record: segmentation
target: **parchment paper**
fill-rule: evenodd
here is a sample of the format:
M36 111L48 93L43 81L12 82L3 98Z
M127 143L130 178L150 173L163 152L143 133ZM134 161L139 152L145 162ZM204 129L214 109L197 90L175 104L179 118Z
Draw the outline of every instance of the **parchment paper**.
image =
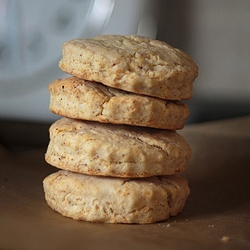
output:
M193 150L188 170L182 175L189 180L191 192L183 213L166 221L147 225L124 225L102 224L77 221L67 218L51 210L45 202L42 184L42 180L57 169L44 162L44 154L47 148L34 149L13 153L0 153L0 249L133 249L245 249L250 249L250 116L223 121L192 125L187 125L180 133L187 139Z

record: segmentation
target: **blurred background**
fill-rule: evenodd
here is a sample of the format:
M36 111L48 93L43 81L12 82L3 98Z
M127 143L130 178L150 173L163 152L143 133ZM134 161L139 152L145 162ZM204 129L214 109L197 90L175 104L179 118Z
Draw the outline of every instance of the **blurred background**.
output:
M156 38L167 41L171 44L185 51L192 57L199 67L199 75L194 84L194 96L191 100L187 102L191 111L191 115L188 121L191 123L222 119L246 115L250 115L250 9L250 2L246 0L232 1L234 0L224 0L218 1L214 0L206 1L205 0L173 1L162 1L162 5L158 32Z
M48 84L55 79L66 76L58 68L57 64L60 59L62 43L75 37L90 37L100 34L136 34L148 36L162 40L185 51L192 57L199 67L199 75L194 84L194 97L187 102L192 113L187 123L195 123L241 116L250 114L250 2L246 0L233 1L233 0L210 1L198 0L181 1L163 0L63 0L59 1L9 0L0 0L0 121L4 124L9 121L44 123L48 124L59 118L48 111L49 101Z

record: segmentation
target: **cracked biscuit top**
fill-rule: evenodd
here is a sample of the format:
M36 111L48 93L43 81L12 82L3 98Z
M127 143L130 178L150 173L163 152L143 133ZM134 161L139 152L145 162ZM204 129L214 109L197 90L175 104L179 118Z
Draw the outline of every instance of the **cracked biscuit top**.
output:
M63 56L59 63L59 67L65 72L86 80L100 82L108 86L139 94L147 95L165 99L174 100L191 99L193 91L193 82L198 74L198 68L192 59L184 52L171 46L164 42L139 36L104 35L89 39L77 39L66 42L63 46L62 50Z
M121 177L143 177L161 175L170 175L183 172L187 167L188 161L191 155L191 149L189 145L181 135L174 131L163 130L121 125L107 124L103 123L70 119L65 117L53 123L50 129L50 140L45 158L48 163L56 167L66 170L92 175L97 175Z
M99 83L83 80L76 77L68 77L70 78L59 79L54 81L49 85L50 97L50 110L58 115L71 118L98 121L106 123L123 124L138 126L157 128L173 130L182 129L189 115L189 111L187 106L184 102L178 101L168 101L161 99L141 95L137 95L113 88L108 87Z

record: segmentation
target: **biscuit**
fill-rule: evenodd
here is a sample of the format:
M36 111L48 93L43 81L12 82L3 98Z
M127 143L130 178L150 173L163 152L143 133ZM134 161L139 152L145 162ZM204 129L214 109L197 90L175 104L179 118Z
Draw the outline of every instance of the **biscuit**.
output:
M63 54L58 66L65 72L86 80L100 82L108 86L139 94L154 96L159 98L172 100L191 99L193 92L193 82L198 74L198 68L191 58L184 52L169 45L164 42L134 35L134 36L106 35L88 39L77 39L69 41L63 44L62 51Z
M51 208L64 216L72 218L76 220L82 220L94 222L113 223L137 223L141 224L152 223L168 219L171 216L175 216L182 211L190 191L186 180L178 176L158 177L153 177L138 179L128 179L94 176L90 176L61 170L46 177L43 182L46 201Z
M159 175L170 175L183 172L187 168L188 160L191 155L191 148L184 138L175 131L171 131L121 125L106 124L97 122L82 121L66 118L62 118L54 123L50 128L50 140L45 157L46 161L50 164L58 168L91 175L97 175L123 177L145 177Z
M59 79L54 81L49 85L50 99L50 110L58 115L77 119L92 120L106 123L123 124L138 126L142 126L173 130L182 129L189 115L189 110L186 104L181 101L167 101L162 99L139 95L134 94L113 88L108 87L99 83L82 80L76 77L68 77L70 78Z

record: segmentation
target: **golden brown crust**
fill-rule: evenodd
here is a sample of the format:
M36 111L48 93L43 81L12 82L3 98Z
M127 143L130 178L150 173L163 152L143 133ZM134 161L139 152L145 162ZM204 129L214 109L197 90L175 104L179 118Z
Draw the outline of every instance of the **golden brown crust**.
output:
M46 161L53 166L66 170L92 175L97 175L123 177L144 177L160 175L170 175L183 172L187 167L188 161L191 155L191 148L184 138L174 131L142 128L140 127L126 126L83 121L65 118L62 118L54 123L50 128L50 140L46 155Z
M59 63L59 67L64 71L68 73L83 79L100 82L108 86L139 94L143 94L164 99L174 100L189 99L192 97L193 89L193 82L198 74L198 68L191 58L184 52L178 49L172 47L164 42L138 36L123 36L117 35L109 36L100 36L90 39L77 39L66 42L63 46L63 56Z
M56 80L49 85L50 97L50 110L58 115L72 118L97 121L106 123L123 124L156 128L173 130L182 129L189 115L189 111L187 106L184 102L178 101L168 101L157 98L133 94L120 90L108 87L101 84L80 79L76 77L67 78Z
M51 208L65 216L78 220L82 220L95 222L114 223L137 223L142 224L165 220L171 216L175 216L182 211L190 191L186 180L178 176L160 177L155 177L139 179L126 179L90 176L64 171L59 171L48 176L43 180L46 201Z

